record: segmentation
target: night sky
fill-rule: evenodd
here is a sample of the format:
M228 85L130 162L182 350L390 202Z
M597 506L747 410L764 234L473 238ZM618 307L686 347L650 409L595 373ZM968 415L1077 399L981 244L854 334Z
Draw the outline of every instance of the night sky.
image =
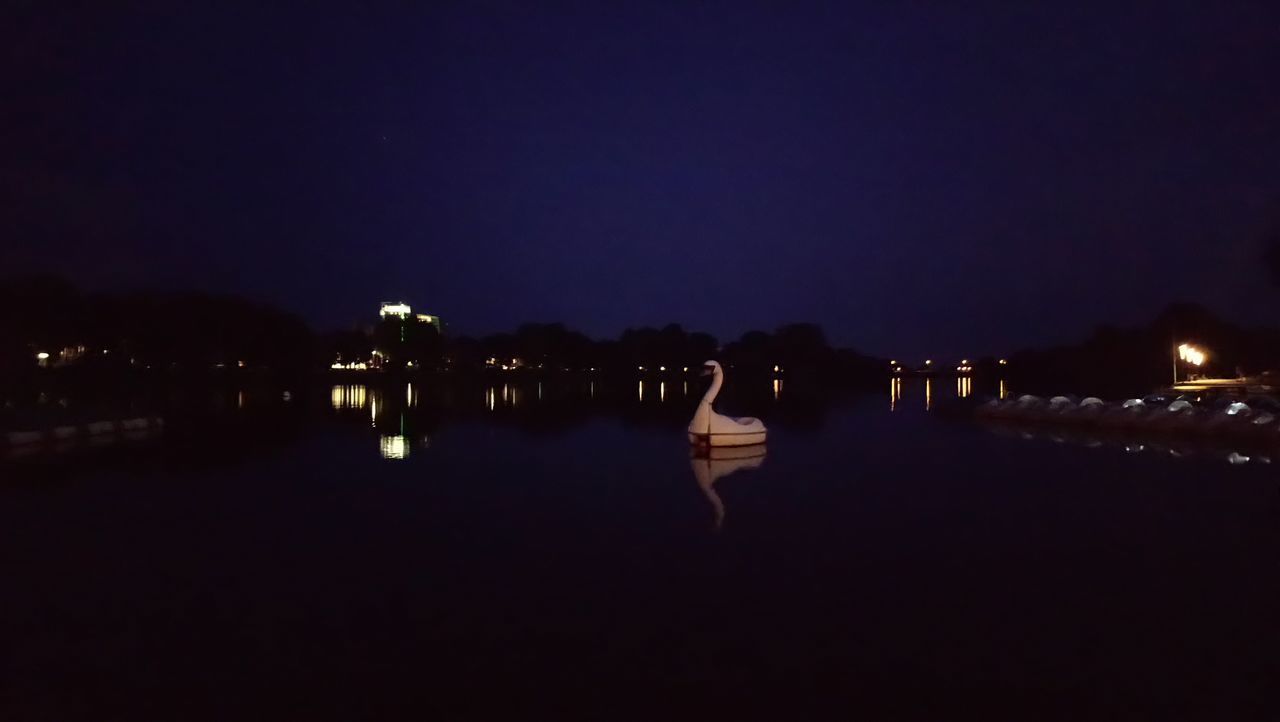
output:
M895 356L976 354L1079 338L1098 322L1142 323L1174 299L1201 301L1241 322L1269 321L1280 298L1258 266L1260 239L1280 218L1280 3L1079 4L890 3L809 5L786 3L389 4L327 11L262 3L85 3L7 2L3 20L5 98L0 107L0 257L4 273L53 271L89 288L191 288L242 294L298 312L321 330L374 319L379 300L402 299L445 318L454 332L490 333L528 321L561 321L597 336L674 321L727 338L797 320L820 321L834 342Z

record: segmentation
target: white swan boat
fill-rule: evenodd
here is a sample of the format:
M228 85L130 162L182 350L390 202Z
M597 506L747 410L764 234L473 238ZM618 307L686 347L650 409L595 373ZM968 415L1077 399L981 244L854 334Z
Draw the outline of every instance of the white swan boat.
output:
M704 375L711 374L713 378L711 385L702 399L688 428L689 441L693 444L718 447L763 444L766 440L766 428L761 420L751 417L734 418L717 413L713 408L713 403L723 384L724 374L721 365L713 359L704 364Z

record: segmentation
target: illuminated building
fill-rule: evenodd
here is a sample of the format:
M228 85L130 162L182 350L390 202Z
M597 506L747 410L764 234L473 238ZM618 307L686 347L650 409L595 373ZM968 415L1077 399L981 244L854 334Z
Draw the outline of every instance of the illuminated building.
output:
M380 306L379 317L384 320L390 317L398 318L402 321L406 321L412 318L419 322L433 325L438 333L442 333L442 322L440 316L428 314L414 314L411 307L407 303L401 302L382 302Z
M411 307L402 302L382 302L379 313L380 317L384 319L389 316L393 316L404 319L411 315Z
M427 323L433 325L436 329L438 333L442 333L441 321L439 316L424 314L417 314L416 317L419 322Z

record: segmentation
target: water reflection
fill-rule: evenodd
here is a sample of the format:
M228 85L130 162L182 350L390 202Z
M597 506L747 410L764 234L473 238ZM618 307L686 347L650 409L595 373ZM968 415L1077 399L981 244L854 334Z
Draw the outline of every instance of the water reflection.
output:
M972 377L968 376L960 376L956 378L957 384L957 396L960 398L967 398L972 395Z
M1005 379L1001 378L999 382L999 399L1004 400L1008 398L1008 391Z
M902 394L902 380L898 378L891 379L890 408L891 411L896 410L897 402L900 401Z
M604 412L617 413L638 426L670 430L677 435L688 424L688 400L700 392L695 379L620 379L558 378L548 379L496 377L464 385L466 381L438 384L418 375L411 380L390 378L358 384L327 384L334 419L372 430L368 443L386 451L389 459L399 457L401 444L391 438L403 435L408 446L419 448L423 430L469 417L484 416L488 422L529 430L564 429L584 423ZM787 386L784 378L762 378L736 388L735 411L746 413L768 408L784 424L812 429L820 427L833 398L827 394L817 397L801 386ZM900 382L899 395L909 393L906 382ZM401 416L411 429L398 428ZM225 398L234 410L235 399Z
M926 377L925 384L925 402L926 410L931 410L932 392L932 377Z
M363 385L334 385L331 390L331 407L336 410L349 409L364 409L367 402L367 387Z
M1182 460L1197 458L1220 460L1234 466L1249 464L1269 465L1273 462L1269 450L1253 450L1226 445L1211 439L1192 440L1169 436L1152 435L1135 438L1128 434L1100 429L1069 429L1036 427L1001 421L988 421L983 424L995 434L1025 441L1047 441L1059 445L1069 445L1092 449L1112 448L1129 454L1156 455Z
M715 485L720 479L742 470L757 469L763 464L767 447L763 444L738 447L703 447L692 451L691 465L696 482L712 506L714 515L714 527L717 531L722 529L726 513L723 501L715 489Z
M380 438L380 451L382 458L392 460L403 460L408 457L410 448L407 438L402 435L382 435Z

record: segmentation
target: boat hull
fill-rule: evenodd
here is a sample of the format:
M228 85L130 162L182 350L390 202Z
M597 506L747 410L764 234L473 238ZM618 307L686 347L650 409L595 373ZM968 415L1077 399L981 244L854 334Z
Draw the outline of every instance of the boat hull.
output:
M689 432L688 436L691 444L700 446L723 447L733 447L748 446L766 443L767 430L745 432L701 434Z

